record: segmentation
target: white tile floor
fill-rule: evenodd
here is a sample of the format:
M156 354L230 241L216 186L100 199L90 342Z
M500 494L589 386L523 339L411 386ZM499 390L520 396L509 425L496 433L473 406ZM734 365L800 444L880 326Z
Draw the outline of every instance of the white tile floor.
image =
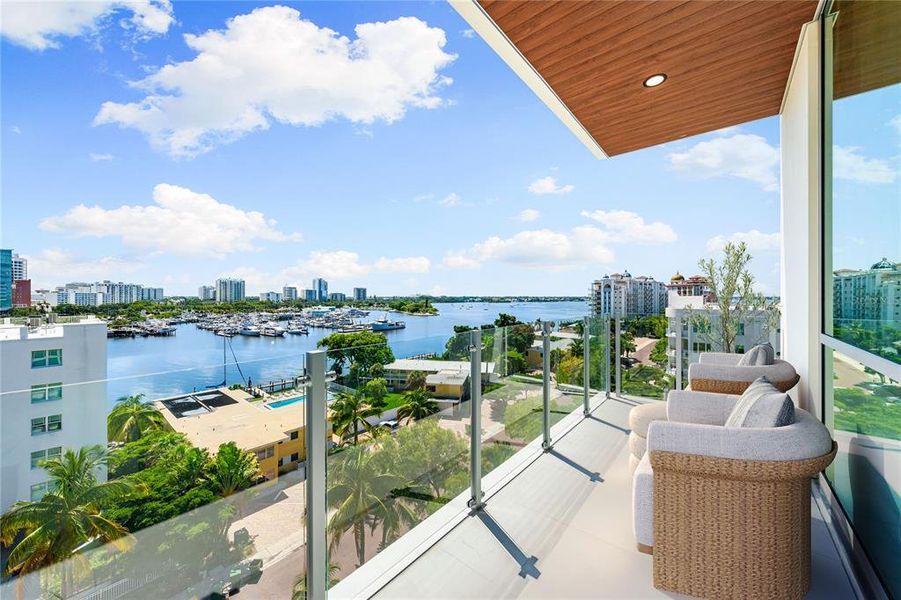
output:
M470 598L672 598L680 597L653 589L651 578L652 558L636 551L631 528L631 475L628 468L627 416L632 404L626 400L610 399L594 410L593 414L554 444L555 452L543 455L489 500L484 516L467 518L377 593L374 597L387 599ZM815 503L812 510L813 584L808 599L854 599L854 591Z

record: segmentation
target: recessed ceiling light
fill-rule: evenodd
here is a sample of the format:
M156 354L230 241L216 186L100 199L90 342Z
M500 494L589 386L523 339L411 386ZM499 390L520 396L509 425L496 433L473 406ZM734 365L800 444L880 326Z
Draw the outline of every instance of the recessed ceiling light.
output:
M659 73L661 74L655 74L647 78L643 83L644 87L655 87L660 85L665 82L667 78L666 74Z

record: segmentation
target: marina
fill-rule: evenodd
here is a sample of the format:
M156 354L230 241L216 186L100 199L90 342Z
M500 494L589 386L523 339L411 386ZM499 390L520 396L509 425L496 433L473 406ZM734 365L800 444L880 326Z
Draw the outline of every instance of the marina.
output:
M329 317L331 311L314 309L304 318L300 311L216 316L184 315L168 324L176 331L165 336L114 338L108 339L108 380L106 394L111 406L118 397L142 393L149 399L173 396L252 380L254 387L279 389L278 382L295 378L302 372L306 352L317 348L318 341L345 326L363 324L383 318L391 322L404 321L405 327L383 331L396 358L441 355L455 325L476 326L493 322L499 313L511 314L528 323L540 319L578 318L589 313L586 302L561 302L493 303L437 303L438 315L422 316L380 311L371 316L362 311L346 311L341 319ZM271 323L286 330L282 336L262 336L262 329ZM308 331L304 334L290 332L295 326Z

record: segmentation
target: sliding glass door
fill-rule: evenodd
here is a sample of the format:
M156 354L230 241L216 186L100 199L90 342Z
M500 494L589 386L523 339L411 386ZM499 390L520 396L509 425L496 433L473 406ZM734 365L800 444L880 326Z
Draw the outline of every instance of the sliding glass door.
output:
M825 474L879 577L891 595L901 598L901 397L901 34L901 2L838 0L831 4L824 22L824 124L823 289L824 417L839 446L839 456Z

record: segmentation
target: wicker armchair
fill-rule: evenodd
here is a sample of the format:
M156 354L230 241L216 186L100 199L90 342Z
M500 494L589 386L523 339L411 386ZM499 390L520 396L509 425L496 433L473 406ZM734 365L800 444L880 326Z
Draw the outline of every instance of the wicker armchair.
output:
M790 426L767 428L727 428L723 426L738 396L718 395L718 402L711 402L708 394L672 392L668 400L668 420L651 422L648 438L648 451L636 470L633 481L633 523L639 550L653 554L654 586L660 589L705 598L795 599L803 597L810 587L810 478L828 466L835 456L835 447L826 428L808 412L796 408L796 422Z
M700 354L699 362L689 365L689 386L694 391L727 394L741 394L753 381L765 375L775 387L785 393L798 383L800 377L790 363L777 359L771 365L753 366L741 366L737 364L744 355L740 354L707 352Z

